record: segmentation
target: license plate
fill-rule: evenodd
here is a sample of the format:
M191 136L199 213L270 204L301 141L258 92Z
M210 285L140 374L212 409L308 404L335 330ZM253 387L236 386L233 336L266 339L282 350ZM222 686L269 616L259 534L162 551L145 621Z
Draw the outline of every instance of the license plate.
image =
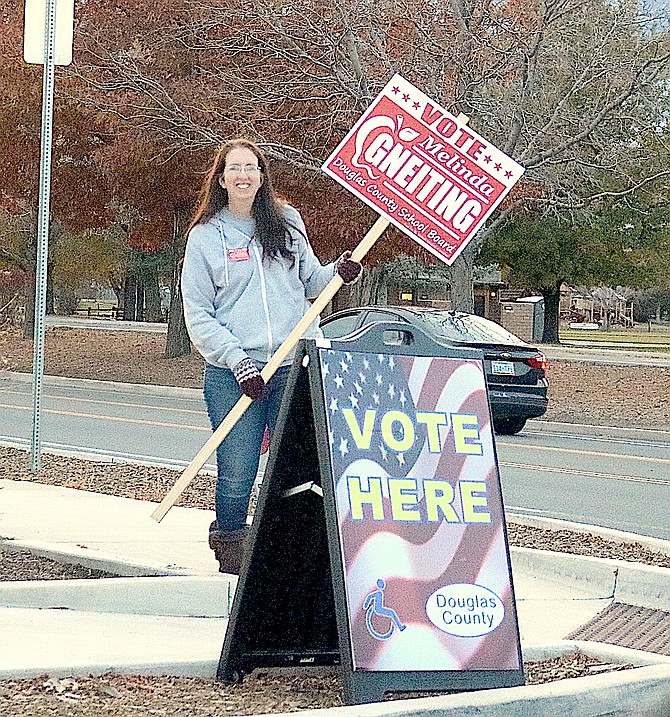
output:
M492 361L491 364L492 373L498 375L515 375L514 365L512 362L506 361Z

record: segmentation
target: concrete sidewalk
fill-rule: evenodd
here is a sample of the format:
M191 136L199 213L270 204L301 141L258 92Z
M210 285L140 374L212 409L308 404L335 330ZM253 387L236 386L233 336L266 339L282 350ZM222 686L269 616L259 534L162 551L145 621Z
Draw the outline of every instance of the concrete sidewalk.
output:
M573 345L563 344L559 346L544 344L537 344L537 348L541 351L551 360L560 360L630 366L649 366L666 368L670 366L670 352L660 350L639 350L632 347L620 348L603 345Z
M67 581L34 581L0 584L0 678L17 678L47 673L59 676L107 672L214 676L223 641L236 578L219 574L206 539L212 512L175 507L159 525L152 520L153 503L27 482L0 480L0 530L3 548L28 548L37 553L126 575L160 575L154 577ZM534 659L581 646L561 641L615 600L670 611L670 570L608 560L512 548L513 570L524 659ZM641 652L633 664L645 665L653 682L665 668L670 679L670 659ZM600 645L601 652L608 661L631 661L630 651ZM508 709L500 714L518 715L545 714ZM469 696L469 700L490 698L493 691Z
M0 678L44 674L98 674L109 670L163 674L212 674L223 643L236 577L218 574L218 567L207 544L208 528L214 513L175 506L159 525L150 516L156 504L72 489L2 479L0 483L0 530L3 548L26 548L35 553L127 576L159 575L155 577L0 583Z

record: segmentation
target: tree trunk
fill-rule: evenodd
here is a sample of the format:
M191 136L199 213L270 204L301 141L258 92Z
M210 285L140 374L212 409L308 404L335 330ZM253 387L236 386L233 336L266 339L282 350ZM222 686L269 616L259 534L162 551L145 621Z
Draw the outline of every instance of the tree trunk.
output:
M471 242L462 252L451 267L451 306L453 310L462 311L474 314L473 272L474 274L474 260L477 249L474 242Z
M168 310L168 326L165 351L166 358L174 358L180 356L191 354L191 346L185 323L182 298L178 279L173 282L173 289L171 293L171 297L170 306ZM175 274L179 277L180 262Z
M376 305L387 305L388 301L388 293L386 281L387 279L387 273L381 265L371 271L376 271L375 289L372 302Z
M75 292L69 289L67 289L60 294L58 302L58 313L62 316L70 316L75 314L78 303L78 298Z
M544 326L542 339L542 343L556 344L560 344L559 333L559 314L560 292L561 281L552 289L542 290L542 294L544 298Z
M144 316L145 312L145 286L144 277L141 275L137 275L136 278L135 311L135 320L141 322L145 320Z
M183 238L184 226L189 215L183 209L173 212L173 230L171 248L173 267L170 290L170 301L167 318L168 322L165 352L166 358L173 358L191 353L191 344L186 328L180 284L184 250Z
M127 273L124 281L123 300L123 308L122 319L128 321L134 321L136 318L136 303L137 281L135 275L131 273Z
M160 293L157 270L154 268L144 274L144 287L145 309L144 320L148 322L158 322L162 319L160 300Z
M332 303L333 312L351 307L365 305L385 305L387 301L387 292L385 282L386 274L382 265L370 269L365 268L361 277L356 283L349 286L343 286L336 295Z
M382 287L384 276L381 266L377 266L366 271L358 282L352 286L353 291L358 290L358 305L376 305L385 303L385 293Z

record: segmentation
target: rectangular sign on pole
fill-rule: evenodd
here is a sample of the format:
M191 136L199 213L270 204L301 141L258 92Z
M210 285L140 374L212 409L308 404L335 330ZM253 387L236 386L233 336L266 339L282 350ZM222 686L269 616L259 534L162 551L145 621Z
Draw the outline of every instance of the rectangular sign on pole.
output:
M451 265L469 241L522 175L524 168L399 75L395 75L323 165L323 170L437 257Z
M24 61L31 64L44 64L48 29L47 17L48 5L47 0L25 0L24 41ZM68 65L72 63L74 8L74 0L51 0L56 6L54 33L54 54L53 61L54 65Z

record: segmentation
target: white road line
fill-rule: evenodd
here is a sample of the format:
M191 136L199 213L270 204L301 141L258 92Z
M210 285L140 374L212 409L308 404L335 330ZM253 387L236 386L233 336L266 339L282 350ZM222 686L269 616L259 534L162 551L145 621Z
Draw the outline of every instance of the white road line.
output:
M601 478L607 480L616 480L670 486L670 480L665 480L661 479L601 472L578 469L562 468L510 462L504 461L499 461L499 466L552 473L559 473L589 477Z
M655 463L670 464L670 458L661 458L641 456L632 456L621 453L613 453L596 451L565 448L552 446L546 446L517 443L510 444L508 445L518 448L524 448L535 451L550 451L554 453L564 453L583 456L595 456L597 457L641 461Z
M174 413L182 413L198 415L205 415L204 403L202 410L167 407L143 403L133 403L120 401L110 400L91 399L71 396L65 396L45 394L43 398L49 398L54 400L73 401L80 403L88 403L96 405L101 405L116 406L137 409L145 409L149 411L168 411ZM17 395L29 398L26 393L10 390L1 390L0 394ZM0 407L6 407L5 404L0 404ZM22 407L17 405L18 408Z
M525 435L531 435L543 438L559 438L584 441L617 444L668 449L668 441L658 442L651 440L632 438L628 439L624 438L597 436L591 436L584 434L577 435L558 432L541 431L535 432L526 430ZM509 445L518 445L510 442ZM670 432L668 438L670 442Z
M531 421L532 424L547 426L550 429L546 431L538 431L539 434L544 432L551 433L551 426L558 426L563 427L569 430L573 430L576 428L596 429L616 431L657 433L670 439L670 431L664 429L627 427L617 426L608 426L592 424L574 423L544 420L540 419L541 420ZM566 434L574 437L574 434L568 433ZM555 432L562 435L561 431Z
M144 419L135 419L128 417L121 417L70 411L57 409L42 408L41 412L46 414L61 415L80 418L96 419L113 422L140 425L145 425L166 428L176 428L182 430L193 430L211 433L211 427L207 426L196 426L178 423L174 423L159 421L155 421ZM24 411L33 411L32 407L28 406L19 406L0 403L0 409L5 408Z

